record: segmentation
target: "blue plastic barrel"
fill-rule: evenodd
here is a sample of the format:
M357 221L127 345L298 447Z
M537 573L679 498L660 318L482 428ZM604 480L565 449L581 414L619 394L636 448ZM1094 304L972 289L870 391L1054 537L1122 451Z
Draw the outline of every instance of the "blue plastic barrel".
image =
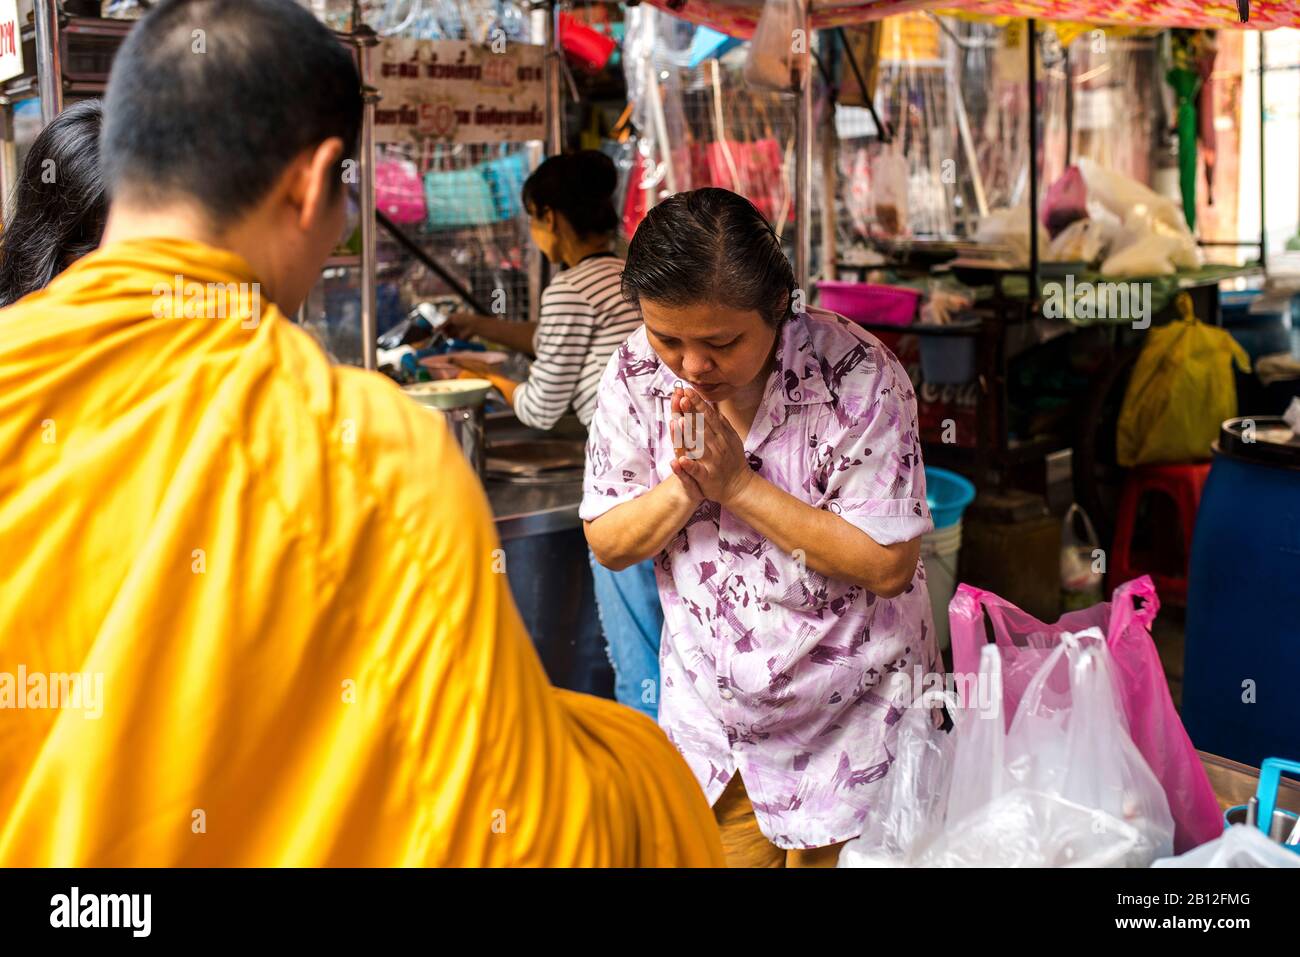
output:
M961 518L965 508L975 498L975 488L972 483L957 473L944 469L926 466L925 471L926 477L927 503L930 509L935 529L945 528L956 524Z
M1194 534L1189 576L1182 713L1184 723L1195 747L1257 767L1270 755L1300 755L1300 449L1265 441L1243 441L1243 419L1225 422L1201 499ZM1277 418L1255 417L1256 431L1281 423Z

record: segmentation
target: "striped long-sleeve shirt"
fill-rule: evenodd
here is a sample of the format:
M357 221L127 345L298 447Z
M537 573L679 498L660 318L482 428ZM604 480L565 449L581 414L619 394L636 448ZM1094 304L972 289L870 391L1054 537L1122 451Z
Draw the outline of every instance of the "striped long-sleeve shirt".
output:
M612 254L590 257L557 275L542 295L539 323L534 342L536 357L527 380L514 391L515 414L524 425L549 430L571 407L584 426L590 424L596 405L597 391L604 369L616 348L641 324L638 311L621 297L622 260Z

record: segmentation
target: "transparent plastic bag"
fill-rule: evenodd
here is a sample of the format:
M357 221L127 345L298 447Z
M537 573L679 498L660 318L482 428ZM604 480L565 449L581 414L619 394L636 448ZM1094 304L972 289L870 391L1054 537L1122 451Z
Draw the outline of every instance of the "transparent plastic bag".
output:
M751 40L749 53L744 69L744 79L748 85L784 92L792 92L800 88L799 61L796 51L802 43L802 50L807 50L808 39L803 6L798 0L765 0L759 21Z
M888 867L907 866L915 849L941 824L952 770L953 740L950 734L934 727L929 707L907 708L899 722L895 753L887 779L887 788L881 794L861 836L845 845L839 860L839 867Z
M1063 607L1068 611L1079 610L1100 603L1102 599L1103 572L1097 568L1096 556L1100 545L1097 534L1086 512L1075 502L1067 512L1062 521L1062 544L1060 556L1060 569ZM1082 533L1080 529L1079 519L1082 523Z
M1238 824L1226 829L1222 836L1176 857L1164 857L1152 863L1153 868L1300 868L1300 855L1284 849L1264 835L1258 828Z
M991 625L1002 666L999 680L1006 698L1006 709L1014 712L1045 660L1064 639L1064 634L1098 628L1105 632L1129 734L1162 784L1177 825L1177 851L1182 852L1218 836L1222 829L1222 815L1205 770L1173 704L1150 628L1161 606L1150 577L1144 576L1116 587L1110 601L1066 614L1054 623L1042 622L992 593L963 584L958 587L949 611L954 672L960 677L979 672L987 640L986 627Z
M992 695L992 708L959 710L952 777L942 831L914 856L918 866L961 867L1140 867L1172 852L1174 824L1163 789L1128 733L1103 634L1095 628L1076 634L1066 634L1033 675L1008 726L1005 722L1005 696ZM986 645L979 656L982 679L1000 685L1001 657L996 646Z

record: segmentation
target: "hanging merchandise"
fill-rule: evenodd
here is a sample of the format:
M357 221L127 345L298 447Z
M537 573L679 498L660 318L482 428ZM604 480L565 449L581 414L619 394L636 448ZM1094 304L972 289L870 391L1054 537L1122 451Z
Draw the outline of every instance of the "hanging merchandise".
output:
M497 221L510 220L523 213L522 196L523 185L531 171L527 154L521 150L507 154L504 144L500 150L503 155L483 161L479 167L491 191L493 202L493 218Z
M423 179L430 227L435 229L456 228L490 223L497 218L497 207L490 184L478 166L463 169L429 170Z
M874 217L879 233L888 237L901 237L909 234L908 200L909 196L908 162L903 152L903 142L901 137L882 147L872 164L871 179L874 184Z
M764 0L763 10L752 40L744 72L745 81L752 86L783 92L794 92L800 88L800 59L807 55L809 40L805 26L805 10L799 0Z
M569 12L562 12L559 17L559 35L562 48L573 63L583 69L594 72L604 69L618 45L613 38L595 29Z
M1170 48L1171 66L1166 75L1166 81L1174 89L1177 99L1177 122L1179 174L1183 211L1188 227L1194 230L1196 222L1196 192L1197 142L1200 126L1197 106L1207 61L1212 69L1215 39L1212 31L1174 29L1170 33Z
M1116 587L1110 602L1062 615L1055 624L1046 624L992 593L961 584L949 608L954 674L978 674L986 641L986 616L1002 660L1001 681L1007 709L1015 709L1050 653L1059 647L1066 633L1100 627L1114 665L1115 687L1133 740L1161 783L1176 825L1175 848L1180 853L1216 836L1222 827L1218 804L1205 771L1173 705L1150 628L1160 607L1151 578L1144 576Z
M1226 330L1209 326L1196 319L1190 297L1184 291L1174 300L1180 319L1149 331L1127 387L1117 425L1116 448L1118 463L1126 468L1143 464L1172 463L1207 460L1222 423L1237 415L1237 397L1233 366L1248 373L1251 364L1245 351Z
M396 223L407 224L423 222L428 217L424 189L415 163L409 160L394 158L378 158L376 164L375 173L376 207Z

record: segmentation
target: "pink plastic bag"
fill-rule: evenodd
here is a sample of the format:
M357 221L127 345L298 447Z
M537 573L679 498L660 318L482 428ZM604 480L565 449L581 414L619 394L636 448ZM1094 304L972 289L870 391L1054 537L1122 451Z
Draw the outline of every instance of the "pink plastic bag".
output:
M1042 220L1053 239L1074 221L1087 218L1087 191L1084 179L1078 167L1070 166L1048 189L1042 205Z
M998 596L962 583L949 606L954 673L961 675L978 674L980 650L986 643L985 613L1001 653L1005 713L1013 714L1029 681L1060 641L1060 635L1095 627L1103 630L1132 739L1164 788L1176 827L1174 844L1179 854L1221 835L1223 827L1221 812L1207 775L1174 708L1149 628L1160 606L1151 578L1144 576L1117 587L1110 602L1066 614L1054 624L1044 624Z

